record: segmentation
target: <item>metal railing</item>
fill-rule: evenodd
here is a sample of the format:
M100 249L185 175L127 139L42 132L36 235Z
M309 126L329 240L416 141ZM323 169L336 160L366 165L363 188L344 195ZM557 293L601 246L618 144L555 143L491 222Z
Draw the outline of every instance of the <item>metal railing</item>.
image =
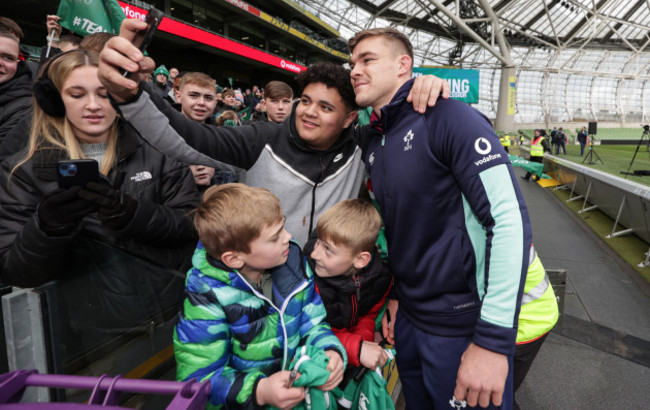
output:
M650 244L650 187L631 181L551 155L545 154L544 161L554 174L557 181L556 189L570 189L570 196L567 202L582 201L582 207L578 213L583 213L598 210L614 220L611 233L604 237L608 239L625 235L633 234ZM637 266L641 267L650 266L650 248L644 261Z

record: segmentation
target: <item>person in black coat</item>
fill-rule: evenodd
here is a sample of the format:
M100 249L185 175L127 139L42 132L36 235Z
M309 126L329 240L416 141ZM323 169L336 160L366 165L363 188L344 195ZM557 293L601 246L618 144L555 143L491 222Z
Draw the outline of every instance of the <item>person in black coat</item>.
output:
M580 155L583 156L584 154L584 150L587 143L588 138L588 134L585 126L584 128L584 125L579 133L578 131L577 138L580 145L581 153Z
M31 71L24 62L20 60L19 39L13 32L3 28L4 26L0 24L0 142L4 139L5 135L24 117L29 115L31 111L32 88L33 84Z
M63 54L53 60L46 73L57 95L37 93L41 97L35 105L28 147L0 163L0 280L5 286L34 287L55 279L64 308L60 308L74 328L83 335L120 333L129 330L151 331L151 327L174 318L182 298L183 285L182 272L187 268L197 238L190 213L198 205L199 196L189 170L185 165L166 157L148 145L132 127L119 119L97 77L97 53L78 50ZM68 188L58 188L59 160L70 159L95 159L101 175L98 181ZM63 104L50 103L58 95Z

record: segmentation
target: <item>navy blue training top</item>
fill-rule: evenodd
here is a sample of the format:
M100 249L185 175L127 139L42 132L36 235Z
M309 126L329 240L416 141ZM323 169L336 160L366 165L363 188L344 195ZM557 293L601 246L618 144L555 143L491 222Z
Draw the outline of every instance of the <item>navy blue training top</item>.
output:
M412 80L403 85L390 103L382 109L382 118L372 124L375 129L365 143L364 160L385 222L389 263L395 275L395 294L400 303L400 311L414 325L429 333L445 336L468 336L478 345L499 353L510 354L514 352L519 305L528 265L528 254L532 237L527 210L507 157L487 118L467 104L454 100L439 100L421 116L405 101L412 84Z

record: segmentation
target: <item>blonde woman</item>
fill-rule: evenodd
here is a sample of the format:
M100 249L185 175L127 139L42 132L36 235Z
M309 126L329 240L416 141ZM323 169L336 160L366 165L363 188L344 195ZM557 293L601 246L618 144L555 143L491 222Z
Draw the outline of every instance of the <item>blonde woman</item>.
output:
M34 114L27 149L6 159L0 166L0 282L21 287L34 287L53 279L63 278L78 281L84 298L76 307L92 318L95 313L112 309L119 313L112 316L114 326L127 327L149 318L152 310L158 313L164 310L176 311L182 294L182 282L161 273L164 269L140 269L135 261L146 260L159 267L183 269L187 265L196 239L189 212L196 206L199 198L190 171L186 166L164 156L144 142L136 131L118 117L97 77L97 55L94 51L76 50L57 56L48 64L35 88ZM65 189L58 188L58 161L84 158L98 161L101 181Z

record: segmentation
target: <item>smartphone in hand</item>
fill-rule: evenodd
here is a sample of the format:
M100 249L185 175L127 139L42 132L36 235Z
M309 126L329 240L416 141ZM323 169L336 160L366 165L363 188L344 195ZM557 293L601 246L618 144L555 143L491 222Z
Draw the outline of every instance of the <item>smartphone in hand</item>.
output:
M164 16L163 12L157 9L152 7L149 11L145 18L145 22L147 23L147 28L138 32L132 42L140 51L144 53L146 51L147 47L153 38L154 34L158 27ZM123 73L123 77L128 77L131 73L125 70Z
M87 182L97 182L100 180L99 165L97 161L90 159L79 159L75 160L63 160L58 162L58 184L60 188L69 188L73 186L85 186Z

